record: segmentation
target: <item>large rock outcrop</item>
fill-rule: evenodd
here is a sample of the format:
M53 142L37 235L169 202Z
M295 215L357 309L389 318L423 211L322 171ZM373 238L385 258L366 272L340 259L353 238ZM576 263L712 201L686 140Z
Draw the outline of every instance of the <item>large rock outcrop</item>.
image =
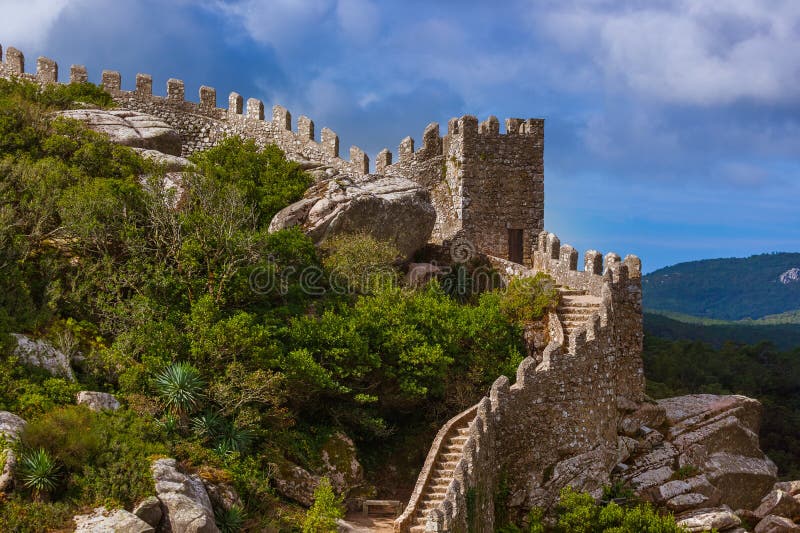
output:
M218 533L210 500L202 481L198 476L186 474L179 469L175 459L168 458L154 461L151 467L158 499L162 502L165 521L173 533Z
M698 470L704 474L710 483L720 491L720 501L735 509L742 508L752 509L758 506L764 494L770 490L776 481L777 467L760 449L758 437L761 412L761 404L753 399L742 396L692 395L658 401L659 406L664 407L669 428L667 438L678 449L678 467Z
M0 436L5 441L9 443L16 441L26 424L25 420L14 414L6 411L0 411ZM16 456L11 446L4 449L0 449L0 465L2 465L2 469L0 469L0 492L5 492L12 488L14 483L14 471L16 464Z
M70 364L70 359L67 355L60 351L44 340L35 340L20 334L11 334L17 340L17 346L14 352L20 359L24 363L44 369L56 376L62 377L74 381L75 377Z
M777 468L759 447L758 433L762 408L758 401L742 396L722 396L698 394L660 400L655 404L646 404L621 419L619 433L617 478L631 484L641 497L675 514L680 525L690 531L746 531L740 524L763 524L762 530L785 531L777 528L785 521L800 518L800 482L775 483Z
M323 476L329 479L335 492L343 496L348 507L359 508L364 499L371 496L375 490L364 480L364 470L357 457L357 452L353 442L348 436L340 432L336 432L324 443L321 449L322 464L315 468L313 473L293 463L286 461L280 464L273 463L269 466L273 471L273 479L277 492L308 507L312 505L314 492Z
M101 507L88 514L75 516L73 520L76 526L75 533L98 533L103 532L126 533L152 533L155 531L154 527L142 520L134 514L122 509L111 511Z
M182 144L180 134L165 122L154 116L134 111L123 109L104 110L100 109L78 109L58 112L60 116L78 120L85 123L92 130L107 134L114 143L132 147L155 150L162 153L180 156Z
M414 182L403 178L375 175L356 177L340 176L317 183L305 193L304 198L280 211L273 219L270 225L270 232L299 225L317 244L334 235L363 232L369 233L377 239L393 242L404 257L409 257L428 242L436 217L428 191Z
M107 410L114 411L120 408L120 404L116 397L109 393L90 391L80 391L77 395L77 405L84 405L93 411L100 411Z

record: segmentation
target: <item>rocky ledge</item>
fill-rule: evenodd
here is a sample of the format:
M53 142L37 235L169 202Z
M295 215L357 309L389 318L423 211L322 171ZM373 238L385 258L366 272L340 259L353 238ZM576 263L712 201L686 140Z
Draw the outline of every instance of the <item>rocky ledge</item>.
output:
M771 532L800 531L794 520L800 519L800 482L776 482L777 467L759 448L758 433L762 406L758 401L742 396L720 396L703 394L671 398L644 405L624 416L619 426L618 451L619 464L615 470L615 479L631 485L639 497L675 514L679 524L691 532L718 530L722 532Z

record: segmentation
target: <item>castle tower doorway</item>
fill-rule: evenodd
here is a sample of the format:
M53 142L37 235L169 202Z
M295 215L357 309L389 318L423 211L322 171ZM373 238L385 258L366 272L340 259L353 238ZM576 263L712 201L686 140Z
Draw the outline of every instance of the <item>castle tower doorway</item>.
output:
M513 262L521 264L523 263L523 229L508 228L508 259Z

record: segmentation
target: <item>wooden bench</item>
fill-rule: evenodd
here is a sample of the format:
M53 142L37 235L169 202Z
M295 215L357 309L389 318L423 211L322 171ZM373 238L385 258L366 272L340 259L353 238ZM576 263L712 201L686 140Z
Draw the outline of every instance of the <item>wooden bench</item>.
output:
M385 513L391 512L394 516L398 516L402 511L402 504L400 501L392 500L365 500L362 507L364 515L369 515L370 507L375 507L383 509Z

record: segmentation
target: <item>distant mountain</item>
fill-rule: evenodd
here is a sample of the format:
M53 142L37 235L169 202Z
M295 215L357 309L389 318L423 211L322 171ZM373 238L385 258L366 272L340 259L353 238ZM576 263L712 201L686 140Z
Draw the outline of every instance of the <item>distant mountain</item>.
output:
M752 256L748 258L715 259L682 263L657 270L643 277L643 303L646 309L673 312L705 318L725 320L757 319L768 316L800 311L800 253L773 253ZM785 316L769 318L784 321Z

